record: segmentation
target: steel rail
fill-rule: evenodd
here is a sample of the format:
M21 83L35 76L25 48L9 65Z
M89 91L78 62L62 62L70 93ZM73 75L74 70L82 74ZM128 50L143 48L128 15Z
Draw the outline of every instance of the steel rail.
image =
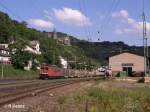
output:
M87 81L87 78L83 78L85 79L76 79L67 81L67 80L54 83L50 83L45 86L46 85L42 86L39 87L35 88L34 88L27 90L23 91L13 94L8 95L1 97L0 98L0 107L2 107L6 105L7 104L9 104L15 101L17 101L27 97L35 96L36 95L50 90L61 87L75 83L83 81ZM88 80L93 79L95 78L88 78Z
M37 82L39 80L22 80L24 81L19 80L19 81L10 82L6 82L0 83L0 86L7 85L9 85L20 84L24 83Z

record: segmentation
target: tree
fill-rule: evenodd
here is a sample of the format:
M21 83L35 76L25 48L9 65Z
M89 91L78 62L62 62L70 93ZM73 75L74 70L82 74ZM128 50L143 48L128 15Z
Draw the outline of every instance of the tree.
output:
M7 43L9 38L12 34L12 28L13 24L12 24L10 19L8 15L1 12L0 13L0 43Z
M27 61L28 60L33 59L33 56L40 64L45 63L50 64L54 64L58 66L61 66L59 56L61 56L69 61L73 61L75 60L74 57L77 57L77 59L80 63L84 62L84 58L81 58L84 56L88 54L94 54L92 55L88 55L88 57L91 57L96 58L100 55L96 55L99 53L97 52L95 53L96 50L87 49L86 42L75 38L76 37L69 36L71 40L72 44L73 43L75 44L70 46L65 46L58 43L55 39L48 37L48 32L42 32L32 28L28 28L26 22L19 22L15 20L13 20L6 14L2 12L0 12L0 43L10 43L15 41L15 43L10 45L9 47L12 52L13 50L12 57L13 65L18 68L22 68L26 65ZM39 41L40 45L40 50L42 53L42 55L38 57L39 56L36 56L34 57L34 55L28 52L25 52L24 49L28 44L29 47L29 41L33 41L31 40L35 40ZM57 32L57 37L60 39L66 36L67 36L67 34L59 32ZM86 51L87 52L83 53L83 48L85 52ZM32 62L34 63L36 67L36 63ZM81 42L83 43L78 43Z
M30 53L26 51L18 50L15 52L16 53L12 55L12 63L14 67L20 69L24 69L25 66L27 66L29 60L32 60L33 55Z
M32 60L34 55L33 54L28 52L29 51L24 51L24 49L26 46L28 42L23 40L21 38L17 40L14 44L10 44L9 47L12 52L11 56L12 60L12 63L14 67L20 69L24 69L25 66L27 66L29 60Z

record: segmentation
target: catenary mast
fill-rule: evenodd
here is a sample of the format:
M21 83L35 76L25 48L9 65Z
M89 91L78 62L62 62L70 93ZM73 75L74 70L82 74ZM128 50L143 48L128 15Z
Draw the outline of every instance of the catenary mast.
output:
M149 49L148 44L147 40L148 40L147 35L147 31L146 20L145 11L145 7L144 3L145 5L144 0L143 1L143 11L142 15L143 23L143 40L144 54L144 75L147 76L148 76L149 68L149 52L148 52L149 50L148 47Z

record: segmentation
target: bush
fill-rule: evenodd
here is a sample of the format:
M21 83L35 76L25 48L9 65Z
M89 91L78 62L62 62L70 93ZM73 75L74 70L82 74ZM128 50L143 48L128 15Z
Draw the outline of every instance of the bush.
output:
M134 77L143 77L144 76L144 72L133 72L132 75Z

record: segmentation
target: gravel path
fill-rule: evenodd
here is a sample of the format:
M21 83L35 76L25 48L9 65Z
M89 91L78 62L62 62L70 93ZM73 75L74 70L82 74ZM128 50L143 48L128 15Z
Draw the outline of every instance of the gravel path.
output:
M61 112L60 107L58 104L58 98L62 96L66 96L78 90L92 86L94 83L94 81L89 81L87 82L82 82L70 85L65 86L60 88L54 89L50 91L43 93L39 95L23 99L19 101L15 102L11 104L6 105L2 108L0 108L0 112L58 112L59 109L60 111Z

